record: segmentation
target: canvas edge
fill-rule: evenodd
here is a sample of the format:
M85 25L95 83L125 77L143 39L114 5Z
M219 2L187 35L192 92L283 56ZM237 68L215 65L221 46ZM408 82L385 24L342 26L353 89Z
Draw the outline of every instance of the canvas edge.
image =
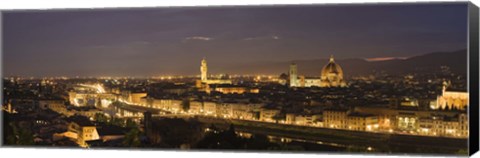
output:
M469 104L469 128L470 132L469 141L469 154L470 156L479 151L479 116L479 88L480 90L479 81L479 11L477 6L471 2L469 2L468 9L468 63L468 72L469 78L468 85L469 83L468 89L470 101Z

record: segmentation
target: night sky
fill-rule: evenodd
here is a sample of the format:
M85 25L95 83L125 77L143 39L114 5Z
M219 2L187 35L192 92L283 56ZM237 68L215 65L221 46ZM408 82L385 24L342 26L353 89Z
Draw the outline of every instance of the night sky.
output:
M15 11L3 12L3 76L133 76L180 75L193 75L199 73L200 60L206 56L211 70L216 73L214 68L233 63L244 64L256 62L269 62L328 58L332 53L337 59L358 58L408 57L439 51L453 51L467 48L467 3L447 4L392 5L359 5L289 6L182 8L107 9L99 10Z

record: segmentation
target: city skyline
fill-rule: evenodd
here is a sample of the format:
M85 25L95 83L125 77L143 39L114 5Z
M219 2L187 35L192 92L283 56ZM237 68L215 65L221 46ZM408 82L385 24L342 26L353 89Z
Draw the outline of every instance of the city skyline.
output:
M225 151L312 152L455 155L466 155L470 152L469 141L476 133L471 124L474 91L470 79L474 74L472 55L471 38L468 34L470 2L410 4L329 5L204 7L83 10L13 11L2 14L4 39L2 74L2 146L101 149L156 149Z
M467 49L450 52L437 52L425 54L417 56L401 58L395 57L364 59L353 58L345 59L340 59L341 63L346 64L348 68L346 72L351 73L348 77L358 77L374 75L374 71L381 71L384 73L392 75L408 75L408 73L424 73L430 71L438 72L439 71L444 71L443 68L439 69L436 66L448 68L448 71L461 74L466 74L465 69L467 66L463 60L467 58L466 54ZM231 64L225 67L218 67L217 62L211 67L209 76L215 77L228 76L238 77L242 76L246 77L257 76L263 76L278 77L283 74L289 74L289 73L285 66L291 64L297 64L305 66L299 69L308 71L304 74L308 77L316 77L320 75L318 70L322 67L321 63L326 63L334 57L332 54L329 59L292 60L280 62L260 62L241 65ZM21 76L17 75L5 76L3 77L10 78L37 79L56 78L173 78L183 77L192 78L202 77L197 71L190 74L166 74L131 76L126 75L120 76L111 75L83 76L75 75L77 76ZM200 66L205 62L207 57L203 57ZM441 62L429 63L433 59ZM256 71L256 73L244 73L252 70ZM403 68L399 69L398 65L403 65ZM421 71L415 70L419 68Z
M5 12L4 17L4 37L5 41L3 57L4 63L3 72L5 76L70 76L153 76L169 74L176 75L195 75L197 71L198 62L203 56L208 58L213 67L226 67L230 64L245 64L268 61L273 62L313 59L326 59L333 54L338 59L358 58L371 60L412 57L433 52L445 52L466 49L466 3L445 4L415 4L405 8L400 5L367 5L337 6L280 6L208 8L204 7L133 9L123 9L56 11L25 11ZM380 13L386 17L372 16ZM223 70L217 73L230 73Z

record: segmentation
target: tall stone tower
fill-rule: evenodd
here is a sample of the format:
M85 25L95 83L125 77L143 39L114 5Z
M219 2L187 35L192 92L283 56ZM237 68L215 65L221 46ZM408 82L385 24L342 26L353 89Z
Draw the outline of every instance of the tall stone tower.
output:
M200 69L201 73L201 81L204 82L208 80L207 77L207 62L205 58L203 58L202 62L201 60L201 65Z
M290 87L297 87L298 85L298 81L297 66L295 63L292 63L290 66L289 74L290 82Z

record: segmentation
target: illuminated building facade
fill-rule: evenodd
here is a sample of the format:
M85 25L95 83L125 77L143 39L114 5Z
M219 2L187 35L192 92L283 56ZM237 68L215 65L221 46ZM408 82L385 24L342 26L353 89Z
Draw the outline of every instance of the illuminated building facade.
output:
M232 81L228 79L208 79L208 71L207 62L205 58L203 58L201 62L200 70L201 74L200 80L197 80L196 83L196 87L202 89L208 93L211 91L208 85L213 84L232 84Z
M285 121L286 124L291 124L309 126L321 126L323 125L321 121L320 120L322 119L322 115L318 114L298 114L288 113L290 114L286 114Z
M210 92L213 89L213 91L219 92L223 94L235 94L252 93L259 93L259 89L257 88L251 88L239 86L232 85L226 84L222 84L224 85L216 85L214 88L210 88ZM210 85L209 87L211 87Z
M398 131L403 131L412 133L412 132L416 131L419 125L418 122L418 116L413 112L399 112L399 113L396 118L397 125L396 126Z
M197 100L193 101L190 101L189 108L189 112L194 114L198 114L203 113L204 109L203 111L203 103L200 101L196 101Z
M357 131L378 131L380 127L379 123L379 119L378 115L364 113L354 112L349 111L351 110L343 109L328 109L323 111L323 126L327 128L343 129Z
M320 87L320 84L321 80L317 77L318 78L312 77L306 77L302 75L299 76L298 74L297 65L294 63L293 62L290 66L289 75L289 86L292 87L312 87L317 86L315 87Z
M293 113L287 113L285 116L285 123L288 124L295 124L295 114Z
M298 76L297 66L294 62L290 65L289 76L290 87L315 87L313 86L320 87L346 87L347 85L343 78L343 71L340 65L336 64L332 55L329 60L329 63L323 67L321 73L320 78L310 77L306 77L302 75Z
M457 116L452 117L444 116L435 116L420 118L419 121L419 127L417 131L419 135L435 136L456 137L460 137L467 138L469 133L468 128L468 116L465 114L460 114Z
M330 128L343 129L347 129L347 120L348 110L346 109L327 109L329 110L324 110L323 115L323 123L324 127Z
M378 116L379 127L378 131L395 132L399 132L429 136L448 137L455 137L468 138L468 119L467 114L449 110L433 110L397 109L385 107L356 107L355 111L372 114Z
M216 115L220 117L226 118L230 118L232 113L232 109L230 105L229 107L229 104L221 103L215 103L217 104L216 107Z
M152 102L152 106L150 107L158 109L170 110L174 112L178 112L178 111L182 110L182 100L174 99L154 99Z
M435 109L442 109L455 110L453 109L462 110L466 110L466 109L468 105L468 101L469 97L468 92L458 91L448 90L449 83L445 82L444 81L442 91L442 95L437 97L437 103L436 107L432 107Z
M50 109L57 112L61 113L61 111L66 111L66 108L65 103L63 99L41 99L43 100L39 100L39 107L42 109Z
M317 78L311 77L306 77L302 75L301 77L300 75L300 82L299 80L300 86L301 87L309 87L318 86L316 87L320 86L321 80Z
M134 93L129 93L128 97L128 101L133 103L138 104L141 102L141 98L146 97L147 95L147 93L145 92L137 92L139 93L132 92Z
M259 119L260 121L271 122L275 122L275 118L274 117L279 114L280 114L280 110L278 109L263 108L260 110L260 114Z
M362 131L375 131L378 129L379 125L379 120L377 116L370 114L352 113L348 115L347 120L347 125L349 130Z
M206 115L216 115L217 112L216 103L211 101L207 101L203 102L204 111Z
M5 110L5 111L9 113L13 113L14 109L12 109L12 106L10 100L7 104L7 106Z
M87 141L96 140L100 139L100 137L97 131L96 126L91 123L87 120L81 119L78 117L74 117L72 121L68 126L68 131L64 133L65 136L74 139L80 146L85 147L87 146Z
M246 103L231 103L229 104L232 109L232 118L241 119L252 120L256 119L256 112L260 110L263 105L264 104Z

